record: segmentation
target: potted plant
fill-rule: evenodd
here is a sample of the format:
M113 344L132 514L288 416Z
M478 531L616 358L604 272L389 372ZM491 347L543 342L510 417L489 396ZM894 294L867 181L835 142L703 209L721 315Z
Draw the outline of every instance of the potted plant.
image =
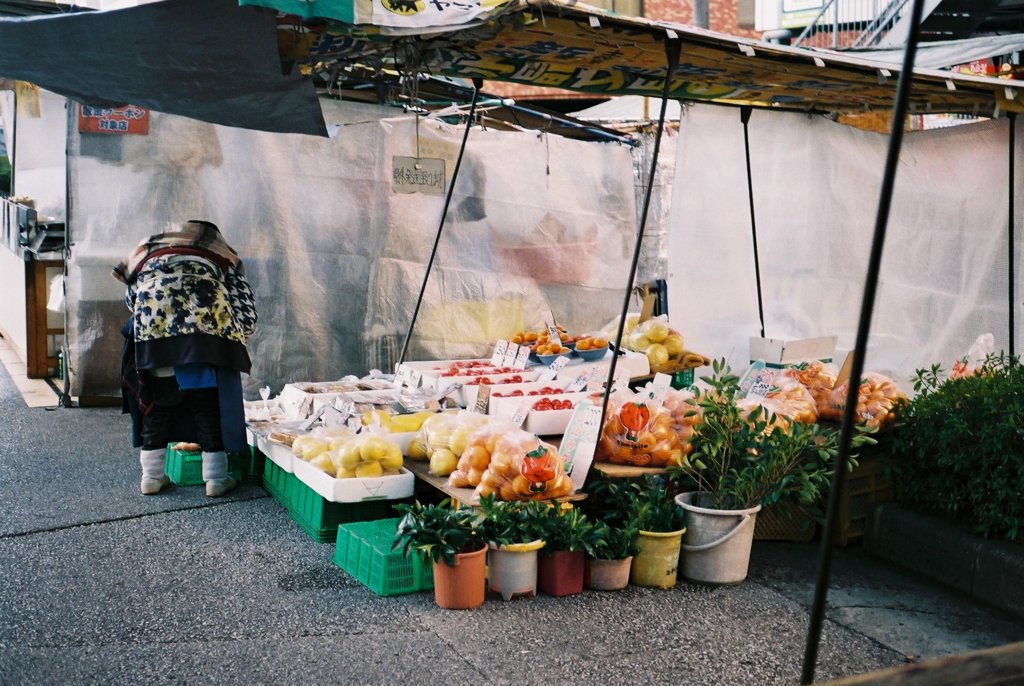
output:
M628 585L632 559L640 551L635 542L640 532L634 521L614 526L605 521L595 522L590 538L584 572L584 586L596 590L621 590Z
M544 517L540 520L545 546L540 555L538 571L538 585L543 592L556 597L581 593L583 589L585 553L593 544L594 525L583 511L568 504L551 504L544 513Z
M668 491L669 484L667 479L648 474L638 481L628 482L623 492L629 519L636 523L637 531L636 545L638 550L631 563L630 582L635 585L659 588L672 588L676 583L681 541L684 531L685 515Z
M838 446L837 433L818 424L803 424L780 419L757 404L748 412L735 402L740 398L739 378L732 374L724 360L714 361L712 376L702 378L708 388L695 390L695 400L701 411L701 421L694 425L690 443L693 449L680 467L671 469L673 478L681 477L695 489L677 496L676 501L688 513L687 530L683 543L683 576L689 580L714 584L740 583L746 577L756 516L761 507L788 498L813 507L820 496L828 490ZM854 436L854 447L874 442L864 431Z
M392 550L401 549L406 556L414 551L433 563L435 601L439 607L451 609L468 609L480 606L484 602L486 577L485 556L487 548L483 529L473 508L454 508L448 498L436 505L424 505L418 501L412 504L399 504L395 506L402 516L398 526Z
M488 585L490 590L501 595L505 601L515 596L536 596L538 568L538 551L545 545L541 523L548 505L540 501L497 501L491 493L480 498L480 508L481 522L488 545Z

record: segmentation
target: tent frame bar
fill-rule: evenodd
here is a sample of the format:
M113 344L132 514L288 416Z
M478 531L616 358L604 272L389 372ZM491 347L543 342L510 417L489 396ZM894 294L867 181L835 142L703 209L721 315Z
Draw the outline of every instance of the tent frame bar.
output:
M762 286L757 235L752 174L749 133L749 122L753 107L743 105L740 110L741 121L743 126L746 171L750 222L752 237L757 299L761 339L765 338L765 323Z

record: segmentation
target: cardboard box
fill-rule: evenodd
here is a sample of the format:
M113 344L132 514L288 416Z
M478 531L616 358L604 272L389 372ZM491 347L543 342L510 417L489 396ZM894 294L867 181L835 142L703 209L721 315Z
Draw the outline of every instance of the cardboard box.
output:
M831 363L837 343L837 335L812 338L791 340L750 337L750 361L763 360L770 367L781 368L803 362L817 360Z

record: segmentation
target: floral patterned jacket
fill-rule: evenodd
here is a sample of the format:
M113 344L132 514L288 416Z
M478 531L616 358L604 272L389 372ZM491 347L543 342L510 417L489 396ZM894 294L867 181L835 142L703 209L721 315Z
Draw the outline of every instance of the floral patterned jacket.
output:
M197 333L208 334L243 344L256 331L257 315L252 291L241 270L232 265L224 271L211 260L191 255L161 255L147 260L126 293L126 303L134 313L136 342L143 342Z

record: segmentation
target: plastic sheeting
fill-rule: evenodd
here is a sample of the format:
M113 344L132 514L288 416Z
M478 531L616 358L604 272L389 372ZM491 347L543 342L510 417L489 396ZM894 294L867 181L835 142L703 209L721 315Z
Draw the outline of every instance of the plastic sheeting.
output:
M865 369L886 372L906 380L915 370L939 362L947 371L981 333L994 332L997 350L1008 348L1007 121L1003 120L906 135L901 152ZM888 137L839 125L823 118L755 111L750 121L751 152L767 337L788 339L837 334L841 350L850 350L855 339ZM744 367L748 359L748 337L759 335L759 329L740 112L699 106L686 111L681 127L671 219L669 300L672 321L683 333L689 347ZM1015 341L1021 341L1021 290L1017 286ZM1017 226L1015 249L1019 257L1022 234Z
M443 196L391 193L391 155L416 155L417 131L415 118L378 120L379 110L325 100L325 117L329 127L348 121L332 140L246 131L153 113L148 136L73 135L70 146L73 245L68 282L69 333L73 395L115 395L121 342L117 329L128 314L109 269L142 237L173 221L198 217L215 222L242 256L257 298L261 324L249 347L254 364L245 391L252 398L260 385L280 389L286 382L333 379L374 368L390 369L401 347L441 214ZM420 312L409 360L488 353L496 338L542 321L546 309L572 330L596 329L620 308L635 233L632 167L629 148L617 144L589 143L533 133L511 133L473 129L470 135L436 262ZM446 158L449 178L463 130L434 120L419 120L419 156Z

